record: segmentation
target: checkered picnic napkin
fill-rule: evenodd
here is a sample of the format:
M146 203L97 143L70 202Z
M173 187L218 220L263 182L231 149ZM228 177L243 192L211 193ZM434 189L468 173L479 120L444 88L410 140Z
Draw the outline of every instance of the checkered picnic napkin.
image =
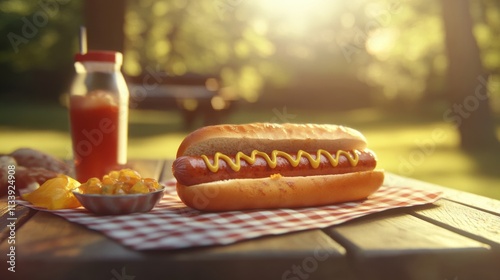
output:
M147 213L141 213L119 216L96 216L82 208L50 211L54 214L102 233L122 244L137 250L158 249L174 249L227 244L268 235L283 234L302 230L323 228L342 223L369 214L400 207L406 207L431 203L439 199L441 193L414 189L408 187L384 185L368 199L357 202L351 202L328 206L294 209L259 210L247 211L236 211L216 213L205 213L187 207L180 200L175 191L175 182L168 181L164 197L154 209ZM37 208L25 201L18 200L17 203L39 210L49 210Z

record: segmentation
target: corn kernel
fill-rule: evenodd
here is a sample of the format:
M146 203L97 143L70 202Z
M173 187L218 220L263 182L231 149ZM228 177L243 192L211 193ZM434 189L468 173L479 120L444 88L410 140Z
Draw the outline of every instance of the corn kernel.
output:
M161 187L157 180L150 178L142 178L140 174L136 171L131 169L123 169L119 171L112 171L102 177L102 181L97 178L91 178L85 183L80 186L81 192L85 194L121 195L129 194L146 193L152 192L161 189Z
M149 191L147 186L142 182L136 182L138 183L134 184L130 190L130 194L148 193Z
M142 179L141 178L140 174L136 171L131 169L122 169L119 174L119 176L118 180L125 183L132 185L133 185Z
M108 176L113 179L114 179L118 180L120 172L121 171L115 171L117 170L109 172Z

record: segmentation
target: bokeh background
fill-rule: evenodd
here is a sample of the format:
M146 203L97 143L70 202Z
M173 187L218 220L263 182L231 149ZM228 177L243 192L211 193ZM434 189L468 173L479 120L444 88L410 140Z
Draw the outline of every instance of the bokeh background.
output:
M341 124L351 126L363 132L379 157L380 167L397 174L500 199L500 2L493 0L441 0L437 1L381 0L330 1L324 0L212 0L204 1L182 0L81 0L2 0L0 7L0 153L8 153L19 147L32 147L65 159L71 159L71 143L66 104L67 91L73 75L73 56L79 49L79 29L83 24L87 29L88 48L120 51L124 53L123 72L130 86L129 158L173 158L180 141L192 130L203 125L216 123L273 122L308 122Z

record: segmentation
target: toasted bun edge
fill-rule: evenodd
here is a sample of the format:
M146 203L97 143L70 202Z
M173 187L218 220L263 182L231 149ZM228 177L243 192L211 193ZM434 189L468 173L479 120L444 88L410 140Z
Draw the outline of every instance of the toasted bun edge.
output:
M229 125L218 125L202 127L186 136L179 146L177 153L177 157L184 155L191 156L209 155L217 152L221 152L227 154L234 154L241 152L248 154L253 150L257 150L269 153L273 150L282 150L286 152L293 152L299 149L308 150L310 151L319 149L336 150L352 150L356 149L363 150L367 147L366 138L358 131L348 127L336 125L324 124L284 124L262 123L250 123L252 124Z
M222 211L256 209L294 208L318 206L334 204L344 202L361 200L366 198L380 188L384 180L384 172L380 170L368 171L331 175L296 177L290 177L247 179L237 179L213 182L190 186L177 184L177 192L181 200L189 207L203 211Z

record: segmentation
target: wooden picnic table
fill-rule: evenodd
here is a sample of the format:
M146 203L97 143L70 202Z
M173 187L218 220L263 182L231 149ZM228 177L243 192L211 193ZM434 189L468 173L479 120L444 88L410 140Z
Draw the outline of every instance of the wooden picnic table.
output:
M385 184L405 185L416 188L442 191L444 197L431 205L394 209L356 219L346 223L324 229L310 230L275 236L268 236L228 245L175 250L137 251L121 245L101 234L48 212L33 210L20 205L16 205L15 244L9 244L9 226L7 200L1 199L0 208L2 237L0 247L0 279L138 279L288 279L292 280L313 279L396 279L477 280L500 279L500 201L423 182L387 173ZM135 160L131 164L144 176L157 178L162 181L172 177L170 160ZM9 249L15 245L16 273L8 271Z
M130 93L130 97L129 104L131 108L135 108L163 110L176 110L180 112L183 120L185 130L191 130L195 124L197 119L201 119L204 125L222 124L224 118L234 109L239 98L234 90L227 88L223 89L219 87L220 80L213 77L196 75L192 74L183 76L170 76L160 73L149 72L139 76L127 76L127 82ZM206 84L212 81L212 87Z

